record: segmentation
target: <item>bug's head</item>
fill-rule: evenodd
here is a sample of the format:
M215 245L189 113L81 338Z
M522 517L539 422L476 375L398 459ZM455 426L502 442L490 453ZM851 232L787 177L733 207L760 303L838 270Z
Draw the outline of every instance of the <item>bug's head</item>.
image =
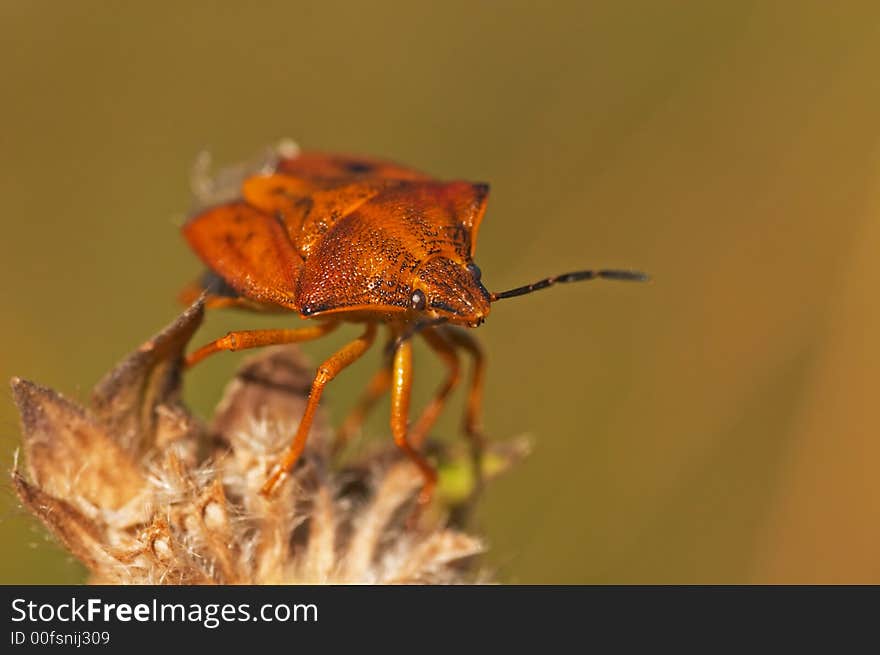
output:
M412 310L423 313L432 319L470 327L476 327L483 323L490 310L491 295L482 284L480 269L472 262L461 263L447 257L437 256L424 263L417 272L411 291L410 302Z

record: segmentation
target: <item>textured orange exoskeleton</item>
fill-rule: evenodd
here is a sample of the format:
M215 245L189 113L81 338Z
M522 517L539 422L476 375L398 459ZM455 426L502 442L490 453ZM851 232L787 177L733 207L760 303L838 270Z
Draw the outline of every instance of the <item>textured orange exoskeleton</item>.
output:
M314 322L310 327L232 332L188 355L187 365L194 365L212 353L317 339L346 321L365 324L364 334L329 357L317 370L306 409L295 436L268 475L262 491L271 493L301 455L324 386L372 345L379 323L389 327L389 361L372 379L363 397L340 431L338 442L343 443L360 425L369 409L390 387L391 397L391 430L396 443L419 468L425 481L419 501L429 501L436 481L435 471L418 450L460 377L459 352L469 353L473 361L464 427L472 445L478 474L483 440L480 419L485 360L479 344L464 327L477 327L484 321L494 301L544 288L553 284L602 277L638 281L645 277L636 271L583 271L547 278L533 284L493 295L482 285L480 270L473 262L478 230L486 210L489 185L462 181L438 181L420 172L378 159L287 150L243 180L232 198L196 212L183 228L186 239L210 270L199 285L209 307L235 306L258 310L288 310ZM408 419L412 372L411 338L418 333L447 365L448 375L418 419L411 426Z

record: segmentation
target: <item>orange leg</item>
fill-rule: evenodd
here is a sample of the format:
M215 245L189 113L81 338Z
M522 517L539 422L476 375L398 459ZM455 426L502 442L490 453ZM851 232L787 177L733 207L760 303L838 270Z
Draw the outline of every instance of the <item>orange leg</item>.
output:
M464 430L471 443L472 458L477 490L482 484L482 460L485 441L482 426L482 404L486 362L482 348L478 341L468 332L462 329L445 326L440 328L445 336L458 347L468 352L473 360L472 371L467 399L464 423Z
M224 296L209 295L205 296L205 309L216 309L240 307L245 308L249 308L250 306L246 300L241 298L236 298Z
M274 491L296 462L303 451L312 421L325 385L343 370L363 355L374 342L376 331L376 324L370 323L362 335L339 350L320 365L313 381L305 411L292 441L271 470L267 479L261 489L262 494L268 496Z
M243 297L233 297L208 294L205 298L205 309L214 309L238 308L264 312L277 312L278 310L266 305L260 304ZM182 304L192 304L183 302Z
M349 441L361 428L366 418L377 402L388 389L391 383L391 368L389 363L375 373L357 404L344 421L337 433L333 449L334 453L340 452Z
M426 329L421 334L433 351L441 358L448 368L447 377L437 390L432 398L409 433L409 441L415 448L421 448L428 434L442 411L448 397L460 382L460 367L459 358L454 347L446 336L440 331L433 329Z
M274 329L230 332L223 337L207 344L187 356L185 363L186 367L191 367L213 354L224 351L234 351L271 345L303 342L319 338L329 333L337 327L339 323L330 322L299 329Z
M412 345L411 340L406 340L395 350L392 369L391 400L391 430L396 444L419 469L424 479L424 484L418 499L418 503L423 506L430 502L437 480L436 472L426 459L420 455L407 439L409 408L413 377L412 372Z

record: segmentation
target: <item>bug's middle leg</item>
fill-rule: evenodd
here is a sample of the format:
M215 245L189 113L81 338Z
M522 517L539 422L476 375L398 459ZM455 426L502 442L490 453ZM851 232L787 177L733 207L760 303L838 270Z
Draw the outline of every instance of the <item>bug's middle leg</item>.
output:
M349 343L332 355L319 366L312 384L307 404L294 437L270 472L261 490L262 495L270 495L297 461L303 450L321 395L326 384L333 379L344 369L362 356L369 348L375 339L376 327L375 323L370 323L364 333L357 339Z
M437 473L424 457L411 445L407 437L409 409L412 383L412 340L406 340L398 346L394 354L392 369L391 400L391 430L396 444L419 469L424 479L424 484L418 499L419 505L426 505L432 498L437 479Z

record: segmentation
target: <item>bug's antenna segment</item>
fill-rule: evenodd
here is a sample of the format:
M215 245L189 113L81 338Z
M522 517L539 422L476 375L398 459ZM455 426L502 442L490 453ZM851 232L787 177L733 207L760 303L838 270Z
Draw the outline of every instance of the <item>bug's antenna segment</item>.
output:
M624 281L649 281L649 276L643 272L628 270L604 270L586 270L567 273L546 278L530 284L505 291L490 294L490 302L528 294L551 286L557 283L565 283L589 280L600 278Z

